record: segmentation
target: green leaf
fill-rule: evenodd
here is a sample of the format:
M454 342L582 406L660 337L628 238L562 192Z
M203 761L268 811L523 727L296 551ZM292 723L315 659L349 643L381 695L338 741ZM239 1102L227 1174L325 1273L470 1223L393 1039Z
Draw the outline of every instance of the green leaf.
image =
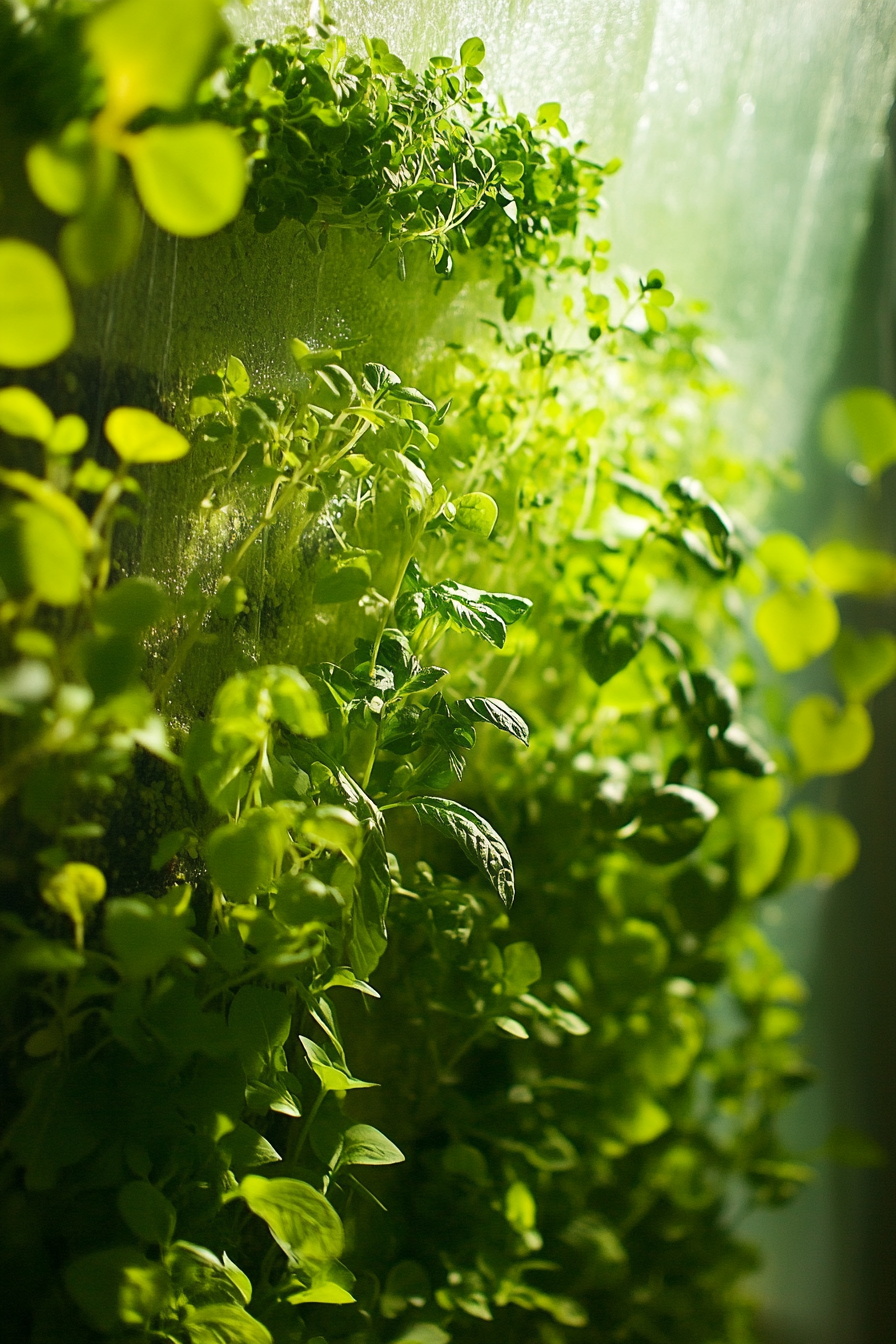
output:
M65 281L57 265L47 253L30 243L14 238L2 238L0 242L0 364L19 369L37 366L56 358L68 347L74 334L74 315Z
M217 122L207 121L183 126L155 126L129 141L127 151L140 200L150 217L161 227L178 236L192 238L207 236L231 222L240 211L247 186L243 155L239 142L230 130Z
M534 946L527 942L515 942L504 948L503 955L504 974L503 981L503 992L510 997L516 997L525 992L541 978L542 970L540 959Z
M779 584L794 585L801 583L807 578L809 572L810 558L808 550L801 539L788 532L778 532L766 536L756 550L756 556L766 569L773 580Z
M252 1211L266 1222L273 1237L292 1263L296 1263L318 1275L341 1257L344 1245L344 1235L341 1221L332 1206L319 1192L305 1182L288 1178L269 1179L256 1175L243 1177L237 1192Z
M778 672L793 672L801 669L826 650L835 642L839 631L839 614L836 606L819 588L801 592L783 589L767 599L756 612L755 628L773 666Z
M105 937L126 978L135 979L154 976L172 959L179 956L188 945L188 933L185 923L164 904L139 897L109 899L106 906Z
M14 436L34 439L45 444L51 438L55 425L55 418L47 406L35 393L24 387L10 386L0 390L0 430Z
M489 723L528 746L529 732L528 726L521 716L503 701L492 697L467 697L451 706L452 716L459 716L469 721Z
M896 461L896 402L890 394L878 388L856 387L834 397L825 405L821 420L821 438L824 451L831 461L844 466L857 463L865 467L872 478L880 474L891 462Z
M247 813L239 822L226 824L213 831L206 843L206 858L210 877L230 900L245 901L272 883L282 861L286 842L283 822L279 816L267 809L257 808Z
M116 1202L119 1212L130 1230L140 1239L162 1246L169 1245L173 1237L177 1216L174 1207L162 1192L146 1180L136 1180L128 1183L119 1189Z
M390 385L388 389L388 396L397 401L420 406L434 413L438 410L435 403L416 388L400 384L396 386Z
M802 803L791 811L789 821L795 846L795 856L792 865L788 856L787 875L792 884L820 880L827 883L837 881L849 874L858 860L860 849L859 837L854 827L846 818L834 813L824 812Z
M78 284L86 287L97 284L127 267L133 259L140 241L141 214L131 195L113 181L102 194L90 197L87 210L65 225L60 235L60 256L68 276Z
M88 915L104 899L106 892L106 879L102 872L91 864L80 862L70 862L65 864L44 883L41 890L42 899L53 909L67 916L77 928L82 928Z
M299 1037L309 1063L325 1091L340 1092L375 1087L377 1084L354 1078L341 1061L332 1058L324 1047L303 1036Z
M23 501L0 513L0 574L8 590L17 594L32 592L38 600L52 606L71 607L81 600L84 551L73 538L69 527L55 514L34 503Z
M273 1344L272 1335L262 1323L248 1313L241 1305L234 1303L217 1303L196 1308L190 1305L183 1323L192 1344Z
M335 1305L347 1305L357 1301L347 1289L338 1284L331 1282L324 1282L294 1293L290 1293L286 1299L290 1304L297 1305L313 1303Z
M667 1111L646 1093L634 1093L626 1099L622 1106L613 1113L611 1122L614 1129L627 1144L634 1146L650 1143L666 1131L672 1122Z
M316 807L303 821L301 828L303 834L315 843L324 847L337 850L353 860L359 855L364 839L364 835L359 822L347 809L327 804Z
M281 1156L268 1140L249 1124L242 1121L219 1141L219 1147L226 1155L230 1167L238 1178L255 1168L281 1161ZM245 1300L250 1301L251 1291Z
M514 895L514 876L511 856L504 841L488 822L473 811L452 800L435 797L423 797L412 800L409 804L419 818L456 841L470 860L481 870L505 905L511 905Z
M586 632L583 643L583 658L586 669L598 685L603 685L625 668L637 655L654 632L656 627L653 621L643 616L620 615L609 609L598 616Z
M69 456L79 451L87 441L89 433L88 427L83 418L75 414L66 414L59 418L55 425L52 433L45 446L48 453L55 456Z
M157 1262L150 1262L135 1247L119 1247L93 1252L74 1260L66 1267L63 1277L67 1291L92 1327L104 1334L111 1334L122 1325L146 1325L165 1303L169 1290L169 1280L165 1268Z
M107 101L103 119L123 127L146 108L178 109L185 104L207 68L212 55L227 37L215 0L115 0L92 15L85 28L85 44L105 82Z
M476 67L480 66L485 57L486 51L485 45L481 38L471 37L463 42L460 49L460 63L466 67Z
M163 422L151 412L135 407L118 407L107 415L104 425L104 433L123 462L139 464L171 462L185 456L190 450L189 441L173 427Z
M95 606L95 618L98 626L120 634L137 636L159 623L169 610L170 602L167 593L158 583L148 577L136 576L120 581L100 594Z
M365 1124L356 1124L349 1127L345 1132L338 1166L357 1165L393 1165L406 1161L403 1153L384 1135L372 1126Z
M788 846L789 832L787 823L781 816L767 815L754 819L741 841L738 851L738 877L741 894L748 899L758 896L768 888L779 872Z
M856 768L867 756L873 744L873 728L867 711L862 704L852 703L841 708L827 695L815 694L806 697L797 704L790 717L789 732L802 771L806 776L842 774Z
M538 126L547 128L555 126L561 117L562 108L560 103L556 102L547 102L540 105L537 110L536 119Z
M461 496L454 501L455 513L453 521L459 526L477 535L489 537L493 531L498 515L498 505L490 495L479 492L472 492Z
M285 994L279 991L246 984L238 990L231 1004L228 1016L228 1029L236 1044L242 1065L248 1077L258 1077L273 1057L278 1048L285 1045L289 1037L292 1023L290 1004Z
M29 184L34 193L43 204L56 213L65 216L77 214L84 207L89 185L89 171L93 148L89 124L86 120L79 119L71 122L55 140L39 142L30 147L24 157Z
M896 557L884 551L859 549L843 539L822 545L812 558L812 566L820 582L834 593L853 593L872 598L885 597L896 591Z
M842 630L833 652L833 667L838 683L847 699L862 702L868 700L891 681L896 674L896 639L889 631L879 630L865 636L848 627Z
M505 1217L515 1231L522 1234L535 1228L537 1220L537 1208L535 1200L529 1188L524 1182L517 1180L510 1185L505 1193L504 1209Z
M351 554L343 556L337 554L326 558L320 567L313 591L313 600L323 605L353 601L357 602L371 588L372 574L369 560L366 555Z
M637 829L627 843L648 862L660 864L671 863L683 858L697 847L719 810L717 804L706 795L695 789L670 783L646 797L639 807L640 820Z
M243 397L250 391L251 381L244 364L238 357L232 355L228 357L226 368L226 375L227 381L237 396Z

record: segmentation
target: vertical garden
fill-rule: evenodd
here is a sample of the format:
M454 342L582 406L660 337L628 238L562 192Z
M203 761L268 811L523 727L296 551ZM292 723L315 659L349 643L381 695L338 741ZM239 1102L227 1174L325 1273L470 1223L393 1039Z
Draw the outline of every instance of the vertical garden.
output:
M788 1202L814 1173L779 1137L779 1113L813 1075L797 1044L805 989L760 930L762 897L848 874L859 848L850 822L819 805L816 782L854 770L874 747L868 701L896 675L896 638L841 625L838 596L871 604L896 592L896 556L833 539L817 549L764 523L797 474L749 453L730 431L732 388L701 326L703 310L655 269L637 277L603 235L600 212L619 168L570 138L560 100L514 113L483 87L489 57L479 37L413 71L376 36L351 49L326 12L248 49L235 43L214 0L0 0L0 1042L0 1247L9 1338L36 1343L281 1344L498 1344L747 1344L756 1337L748 1278L758 1258L736 1229L749 1209ZM870 483L896 458L896 408L884 394L856 388L828 404L821 429L828 457ZM827 1155L860 1164L878 1156L862 1135L837 1132ZM785 679L825 657L811 690Z

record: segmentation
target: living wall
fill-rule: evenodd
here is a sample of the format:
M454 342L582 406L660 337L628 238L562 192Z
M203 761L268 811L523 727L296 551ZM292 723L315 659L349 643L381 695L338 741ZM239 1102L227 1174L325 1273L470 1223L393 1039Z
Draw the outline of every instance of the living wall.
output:
M896 671L896 640L839 629L838 593L880 598L896 590L896 558L833 540L811 554L795 534L758 531L774 493L794 484L794 472L748 458L724 428L729 389L691 307L678 302L658 270L639 279L612 265L598 222L605 181L616 169L570 144L559 103L514 116L481 92L484 45L474 37L415 76L379 40L352 54L327 19L247 52L232 45L212 0L1 5L5 236L0 239L2 758L3 1249L6 1315L15 1338L44 1344L105 1338L203 1344L521 1339L733 1343L754 1337L745 1278L757 1259L735 1232L746 1208L789 1200L813 1172L781 1143L776 1118L811 1073L796 1044L805 989L766 939L755 916L764 895L848 872L858 847L848 822L813 805L811 780L853 770L873 745L867 701ZM428 290L465 281L483 299L484 333L444 345L404 378L378 361L377 335L323 350L284 330L295 372L278 381L229 353L168 404L119 405L93 427L75 410L76 324L88 291L132 263L144 214L179 238L201 238L250 214L259 233L297 226L315 249L342 230L370 248L370 262ZM886 465L889 403L857 390L829 407L823 427L830 452L870 479ZM160 476L178 507L177 555L140 543ZM790 692L779 680L829 651L839 694ZM839 1135L840 1156L862 1158L861 1140Z

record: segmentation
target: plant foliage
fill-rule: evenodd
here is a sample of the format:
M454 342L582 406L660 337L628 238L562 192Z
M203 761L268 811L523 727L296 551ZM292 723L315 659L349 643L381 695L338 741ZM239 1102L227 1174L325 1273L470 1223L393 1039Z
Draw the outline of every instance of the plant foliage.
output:
M80 416L56 413L12 371L0 393L0 575L3 857L0 969L3 1031L2 1225L6 1316L18 1340L241 1344L472 1339L749 1341L753 1326L740 1281L756 1257L732 1232L730 1206L784 1203L813 1173L781 1143L776 1116L811 1074L795 1042L805 990L759 929L756 900L800 882L837 880L855 864L858 840L848 822L797 799L805 779L852 770L872 747L868 701L896 672L894 639L840 628L839 593L875 600L896 588L896 559L834 540L813 553L789 532L759 538L754 525L776 478L723 437L717 407L725 392L692 311L678 316L661 272L602 285L609 245L597 238L560 250L598 210L603 168L567 147L559 104L514 119L483 97L479 38L415 76L376 39L356 56L327 24L248 51L231 48L212 0L116 0L99 8L63 3L0 13L11 56L2 78L7 102L30 80L36 93L20 131L34 195L63 219L58 252L70 280L93 283L128 260L139 211L186 238L226 225L244 201L262 232L292 218L322 245L331 227L369 230L398 252L423 241L441 277L466 250L498 260L505 327L474 347L447 346L417 388L374 359L293 339L294 388L261 385L235 356L203 375L169 416L116 406L96 455ZM63 273L40 246L0 239L0 359L14 372L64 351L74 322ZM187 561L180 585L126 567L121 530L139 523L147 481L186 462ZM831 451L876 473L890 458L873 435L888 413L857 394L826 415ZM828 650L844 702L812 693L769 721L758 689L775 672L797 671ZM537 274L565 282L561 329L527 329ZM194 670L210 647L218 663L215 693L202 700ZM273 564L280 607L268 606L258 555Z

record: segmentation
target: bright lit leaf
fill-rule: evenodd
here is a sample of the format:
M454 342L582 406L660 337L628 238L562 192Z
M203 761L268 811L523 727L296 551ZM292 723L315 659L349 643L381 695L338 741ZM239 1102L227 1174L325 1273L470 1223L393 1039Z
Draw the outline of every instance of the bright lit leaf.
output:
M821 583L834 593L853 593L868 597L884 597L896 591L896 557L884 551L861 549L844 540L835 540L822 546L812 557L812 566Z
M241 208L246 186L243 154L238 141L229 130L217 122L205 121L182 126L156 126L131 139L126 148L140 199L150 217L161 227L178 236L196 238L216 232L235 218Z
M804 592L782 589L767 599L758 609L755 620L756 632L763 644L773 666L780 672L792 672L800 669L831 647L839 633L839 615L836 605L820 590L814 589Z
M831 461L844 466L856 463L863 466L872 479L896 459L896 402L890 394L880 388L855 387L832 398L825 406L821 420L821 438L824 451Z
M0 390L0 430L17 437L31 438L45 444L51 438L55 425L55 418L49 408L35 393L25 387L11 386Z
M67 348L74 334L74 317L67 287L58 266L46 252L30 243L14 238L0 239L0 363L15 368L26 368L44 364L55 358Z
M170 462L186 455L191 447L188 440L173 427L165 423L149 411L132 407L118 407L107 416L103 426L106 437L124 462L139 464Z
M498 506L492 497L484 493L476 492L460 496L454 501L455 509L454 523L466 530L484 537L489 537L493 531L498 515Z
M215 0L114 0L94 13L85 29L86 46L104 79L107 101L104 116L117 126L124 126L146 108L178 109L184 105L207 68L212 54L227 36Z
M896 639L889 631L879 630L864 636L849 627L842 630L833 653L833 667L838 683L847 699L863 702L868 700L891 681L896 674Z
M829 696L816 694L805 697L794 709L789 720L789 734L795 749L801 770L807 776L841 774L855 769L867 756L873 743L873 730L870 717L862 704L852 703L841 708Z

